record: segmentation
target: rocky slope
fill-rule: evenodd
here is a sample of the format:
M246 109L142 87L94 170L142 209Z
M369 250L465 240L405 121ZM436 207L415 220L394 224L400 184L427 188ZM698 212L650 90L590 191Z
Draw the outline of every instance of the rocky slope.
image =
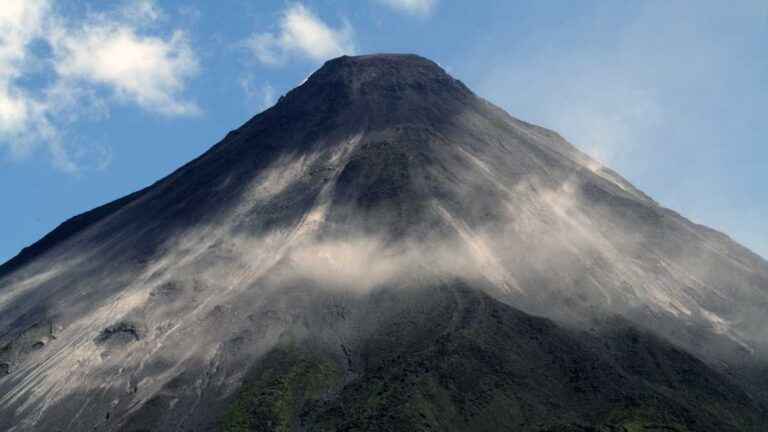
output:
M765 370L767 339L762 325L768 309L768 263L718 232L695 224L665 208L549 130L517 120L476 95L429 60L410 55L376 55L333 59L272 107L229 134L206 153L148 188L69 220L0 268L0 430L565 430L764 430L768 424L758 371Z

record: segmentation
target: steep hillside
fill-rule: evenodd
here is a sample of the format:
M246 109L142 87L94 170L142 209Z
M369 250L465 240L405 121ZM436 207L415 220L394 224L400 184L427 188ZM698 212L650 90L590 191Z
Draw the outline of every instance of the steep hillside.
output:
M764 380L768 339L763 324L768 308L768 263L722 234L692 222L658 204L613 171L600 165L552 131L517 120L473 93L431 61L412 55L372 55L332 59L275 105L229 134L202 156L141 191L71 219L0 267L0 430L429 430L642 430L763 430L766 426Z

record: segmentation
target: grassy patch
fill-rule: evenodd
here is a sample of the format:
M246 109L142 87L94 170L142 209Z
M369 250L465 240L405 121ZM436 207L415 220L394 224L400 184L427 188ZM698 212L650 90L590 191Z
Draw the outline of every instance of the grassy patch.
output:
M303 407L321 399L333 391L343 379L343 370L331 359L294 347L280 347L269 353L249 375L239 392L236 399L222 420L221 430L227 432L240 432L266 430L277 431L290 431L296 427Z

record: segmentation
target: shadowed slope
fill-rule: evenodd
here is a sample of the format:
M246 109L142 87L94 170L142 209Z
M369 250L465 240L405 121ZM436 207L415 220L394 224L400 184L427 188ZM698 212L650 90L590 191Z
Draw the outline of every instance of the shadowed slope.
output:
M765 425L765 414L735 384L700 361L656 337L636 330L623 319L613 319L591 332L564 329L547 320L526 315L456 282L448 285L428 288L418 292L381 292L374 295L369 306L373 311L378 303L394 302L400 305L369 334L357 341L346 341L342 348L344 357L304 340L287 340L265 356L247 376L230 409L222 417L221 430L414 431L554 431L587 430L758 431Z

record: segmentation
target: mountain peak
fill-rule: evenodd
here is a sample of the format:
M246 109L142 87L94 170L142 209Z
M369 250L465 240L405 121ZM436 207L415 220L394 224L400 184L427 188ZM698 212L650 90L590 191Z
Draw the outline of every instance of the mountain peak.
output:
M355 56L346 55L329 60L313 75L320 76L348 76L352 74L368 74L368 78L373 77L369 74L393 74L396 78L404 79L430 76L446 76L445 71L436 63L426 58L413 54L402 54L380 53Z
M420 121L430 123L451 117L475 101L476 97L463 83L452 77L433 61L413 54L374 54L357 56L343 56L328 61L302 84L288 93L277 105L276 114L284 118L298 116L304 119L324 115L342 118L346 121L371 125L388 125Z
M436 63L423 57L412 54L372 54L357 56L343 56L328 61L315 73L307 81L326 84L333 82L341 82L364 94L370 94L376 91L382 91L391 96L395 96L409 90L424 94L430 92L437 92L452 89L468 93L472 93L462 84L451 76Z

